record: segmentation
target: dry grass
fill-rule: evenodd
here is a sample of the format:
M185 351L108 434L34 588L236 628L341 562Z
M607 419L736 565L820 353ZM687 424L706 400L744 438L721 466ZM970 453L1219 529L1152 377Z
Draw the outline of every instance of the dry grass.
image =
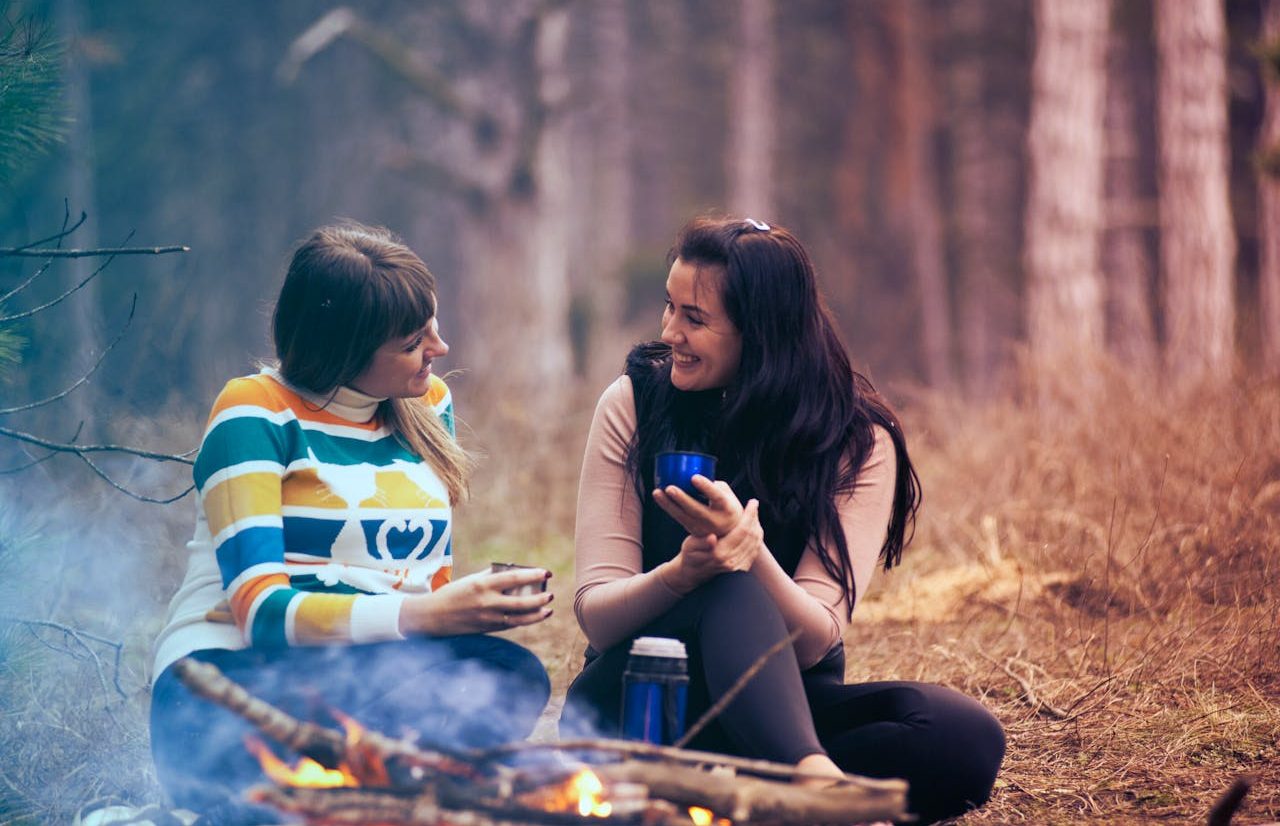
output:
M1202 822L1212 801L1239 774L1259 779L1236 822L1280 820L1280 384L1246 384L1171 400L1116 375L1107 376L1094 404L1064 396L1051 406L1000 404L977 408L944 399L920 398L910 403L906 422L927 494L919 530L901 568L875 582L847 637L850 680L902 678L936 681L979 697L1002 719L1009 737L1008 756L992 802L961 823ZM145 695L119 701L98 689L91 665L45 651L42 663L0 669L7 698L0 733L0 823L63 822L87 800L107 793L140 803L156 795L145 750ZM557 612L550 622L512 634L544 658L559 696L580 665L583 642L572 617L572 516L577 470L594 397L575 398L577 414L537 440L518 435L536 429L519 408L485 407L462 398L478 444L490 453L475 483L475 498L462 512L457 546L464 570L500 560L535 562L552 568ZM145 633L159 624L164 601L157 599L144 620L123 624L135 661L145 657Z
M977 411L934 400L914 409L911 422L927 498L919 534L903 568L883 578L857 613L848 638L851 680L896 677L937 681L981 697L1006 725L1010 749L993 801L963 823L1046 823L1164 821L1202 823L1215 797L1240 773L1258 777L1239 822L1280 819L1280 440L1280 386L1273 382L1167 399L1112 375L1098 404L1032 410L1004 404ZM1065 714L1058 720L1038 700Z

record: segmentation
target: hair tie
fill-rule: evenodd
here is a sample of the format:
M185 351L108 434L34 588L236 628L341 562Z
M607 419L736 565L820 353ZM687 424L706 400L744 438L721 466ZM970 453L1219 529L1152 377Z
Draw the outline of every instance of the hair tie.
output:
M764 222L749 217L744 219L745 223L756 230L767 232L771 229L770 225Z

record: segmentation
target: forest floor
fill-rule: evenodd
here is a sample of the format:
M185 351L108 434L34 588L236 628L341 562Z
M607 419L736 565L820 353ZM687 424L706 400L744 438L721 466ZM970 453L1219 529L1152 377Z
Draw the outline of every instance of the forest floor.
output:
M991 802L958 823L1204 823L1215 799L1240 775L1256 781L1233 823L1280 821L1280 384L1239 383L1229 391L1164 400L1144 387L1111 375L1092 404L1077 394L1041 395L1041 403L975 407L923 396L906 401L906 429L926 494L918 530L900 568L878 575L846 635L849 680L910 679L943 683L980 699L1004 724L1009 748ZM129 547L138 564L93 570L92 583L73 587L65 573L87 564L79 545L69 543L37 583L22 579L24 593L0 592L0 615L53 618L121 644L118 680L113 647L46 628L39 644L26 625L0 625L0 824L67 823L92 800L156 803L158 795L147 749L147 650L182 571L172 545L188 526L189 512L168 510L173 522L138 538L139 517L127 516L94 543ZM486 446L508 471L492 459L474 483L475 498L460 514L459 550L463 571L499 560L539 563L553 569L556 615L544 625L510 634L539 653L553 678L554 706L580 665L584 641L573 619L571 537L575 478L587 421L579 418L539 444ZM0 573L9 583L33 557L49 564L49 529L34 530L0 507ZM123 591L144 582L128 613L101 603L103 593ZM553 736L554 707L535 736ZM476 437L498 430L473 416ZM56 593L36 610L27 596ZM118 508L110 493L101 510ZM81 506L79 518L101 516Z

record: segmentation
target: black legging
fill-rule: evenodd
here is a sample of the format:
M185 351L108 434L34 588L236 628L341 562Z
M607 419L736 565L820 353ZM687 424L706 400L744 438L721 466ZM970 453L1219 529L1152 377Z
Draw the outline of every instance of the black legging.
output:
M995 718L976 701L946 687L901 681L844 685L844 651L838 645L822 662L802 672L790 647L775 655L717 719L689 747L792 763L809 754L825 751L845 772L872 777L899 777L910 783L909 807L924 823L958 815L987 801L1006 747L1003 732ZM753 576L741 572L718 576L681 600L676 606L636 634L682 638L688 646L690 675L688 721L696 720L764 652L788 633L775 604ZM622 678L632 641L627 640L590 660L569 690L561 731L574 735L595 731L615 736L619 729Z

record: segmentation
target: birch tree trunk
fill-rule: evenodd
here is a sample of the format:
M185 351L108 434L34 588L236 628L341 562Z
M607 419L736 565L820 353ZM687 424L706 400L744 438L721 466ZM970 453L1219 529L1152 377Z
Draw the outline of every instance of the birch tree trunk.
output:
M1028 334L1031 354L1036 371L1064 367L1075 373L1085 368L1085 358L1099 350L1103 342L1103 309L1099 260L1102 196L1102 131L1105 75L1104 63L1108 10L1108 0L1077 0L1067 4L1052 0L1039 0L1035 6L1037 44L1032 76L1033 92L1029 138L1030 174L1026 231Z
M729 190L729 207L733 212L767 221L774 219L773 158L775 139L774 120L777 110L775 103L776 46L773 29L773 0L740 0L738 45L729 80L730 85Z
M962 375L968 396L984 399L1004 386L1011 364L1011 346L1019 334L1021 314L1018 285L1020 281L1020 232L1023 220L1025 123L1020 104L1023 91L1012 82L1024 73L1015 53L994 53L987 44L1017 37L1023 26L1023 3L992 0L955 0L947 7L955 51L948 74L948 116L953 154L954 240L957 270L957 313Z
M1150 191L1144 147L1149 146L1144 129L1154 112L1150 105L1150 91L1144 84L1151 68L1135 44L1139 36L1128 23L1128 15L1118 11L1108 50L1105 131L1105 226L1102 257L1107 297L1107 340L1111 353L1141 374L1150 375L1157 365L1157 348L1152 301L1156 267L1149 231L1154 224L1154 193Z
M1158 74L1159 180L1166 366L1176 383L1186 383L1229 371L1233 367L1235 241L1228 197L1229 152L1227 115L1226 42L1224 14L1220 0L1157 0L1154 7L1159 65Z
M1280 90L1280 0L1264 0L1262 25L1265 53L1269 59L1264 71L1265 97L1265 114L1258 140L1261 162L1258 181L1259 195L1259 279L1261 364L1266 375L1280 375L1280 163Z

